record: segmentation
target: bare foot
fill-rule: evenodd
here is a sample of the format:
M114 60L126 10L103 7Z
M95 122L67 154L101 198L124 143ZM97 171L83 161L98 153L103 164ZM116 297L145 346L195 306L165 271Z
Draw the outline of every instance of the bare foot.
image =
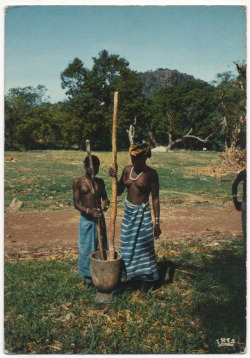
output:
M143 282L140 288L140 293L139 297L143 297L148 291L150 287L150 285L148 283L144 282Z

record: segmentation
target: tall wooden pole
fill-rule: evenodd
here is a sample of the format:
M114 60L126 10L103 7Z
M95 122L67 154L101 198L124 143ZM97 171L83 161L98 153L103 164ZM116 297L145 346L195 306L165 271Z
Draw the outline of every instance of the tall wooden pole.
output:
M110 223L110 227L109 248L109 260L114 260L115 256L115 250L114 246L115 236L115 226L117 211L117 179L116 177L112 177L112 209ZM114 105L113 116L112 137L112 168L116 170L117 172L117 124L118 102L118 92L114 92Z
M88 140L86 140L86 150L88 154L89 159L89 163L91 170L91 174L92 188L91 190L93 195L95 195L95 182L94 180L95 176L93 164L91 154L90 141ZM96 223L98 238L99 249L100 255L101 260L104 260L104 254L101 236L101 225L100 218L96 218L98 219L95 219ZM96 197L95 199L95 206L98 207Z

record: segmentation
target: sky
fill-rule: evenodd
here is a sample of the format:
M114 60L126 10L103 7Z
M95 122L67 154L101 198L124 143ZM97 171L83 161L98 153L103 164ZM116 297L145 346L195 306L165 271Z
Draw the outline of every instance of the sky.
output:
M234 5L205 6L197 5L188 6L180 5L176 6L128 5L123 6L115 5L97 6L85 5L29 5L6 7L5 14L4 37L5 43L4 62L4 92L7 93L10 88L43 85L47 88L51 104L66 99L65 91L61 87L60 74L75 57L81 58L86 68L91 69L93 64L92 57L98 57L99 52L105 49L111 54L115 54L126 59L129 63L129 68L138 72L142 72L159 68L166 68L188 74L208 82L215 80L218 73L229 71L236 73L234 62L241 62L246 59L246 14L244 6Z

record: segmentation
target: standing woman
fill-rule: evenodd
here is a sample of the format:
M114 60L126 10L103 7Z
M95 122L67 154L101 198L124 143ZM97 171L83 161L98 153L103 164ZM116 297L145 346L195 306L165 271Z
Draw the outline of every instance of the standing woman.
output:
M140 143L132 143L129 150L131 158L132 165L129 165L124 168L120 179L117 184L117 194L121 195L127 187L127 193L121 230L121 252L124 263L125 263L127 279L135 279L141 281L141 293L145 293L154 282L159 279L156 264L156 260L154 246L154 238L158 238L161 234L160 223L159 181L157 172L146 164L147 158L151 158L151 150L145 142ZM149 199L150 193L152 197L152 202L155 221L153 226ZM108 174L116 178L117 172L111 167Z

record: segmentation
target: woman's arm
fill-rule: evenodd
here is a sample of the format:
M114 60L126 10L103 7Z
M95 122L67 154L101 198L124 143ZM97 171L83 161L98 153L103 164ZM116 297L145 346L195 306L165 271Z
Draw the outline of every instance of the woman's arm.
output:
M241 202L239 202L237 196L238 186L242 181L245 182L245 171L243 171L239 173L234 182L232 186L232 195L234 203L235 208L239 211L241 211Z
M159 180L157 172L154 169L152 173L151 186L152 202L155 220L154 225L154 237L157 238L159 237L161 233L160 224L160 209L159 190Z

